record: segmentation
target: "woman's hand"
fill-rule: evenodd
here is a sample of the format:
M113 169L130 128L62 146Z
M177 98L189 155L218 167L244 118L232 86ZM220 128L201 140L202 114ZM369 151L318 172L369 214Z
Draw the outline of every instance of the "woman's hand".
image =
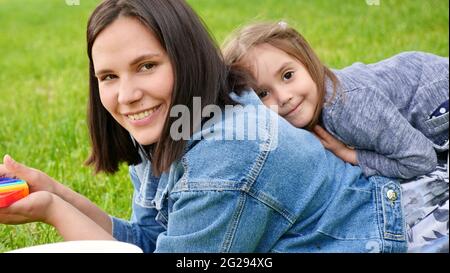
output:
M52 193L56 193L56 187L59 183L53 179L43 172L36 169L30 168L13 160L9 155L5 155L3 159L4 164L0 164L0 177L4 177L17 178L21 179L27 182L29 189L30 193L41 191L46 191Z
M43 222L48 223L51 217L50 213L54 204L54 196L52 193L44 191L39 191L30 194L26 197L15 202L8 207L0 208L0 223L5 224L21 224L33 222Z
M104 229L87 216L65 201L56 195L45 191L39 191L31 194L26 197L15 202L8 207L0 208L0 224L23 224L33 222L43 222L54 226L61 236L66 240L114 240L114 238Z
M316 125L313 129L313 133L317 136L326 149L327 149L334 153L338 157L345 161L354 165L358 165L357 159L357 155L355 150L350 148L330 134L324 129L320 126Z
M0 164L0 176L4 176L14 178L18 178L26 181L29 187L30 195L14 203L10 206L6 208L0 209L0 223L17 224L39 221L49 224L55 227L66 240L81 239L97 239L101 238L112 239L112 222L108 214L103 211L94 204L88 199L53 179L41 171L28 167L13 160L10 156L6 155L3 160L4 164Z
M45 195L41 191L52 193L52 203L58 203L54 207L66 208L69 210L61 209L52 212L52 215L58 215L57 217L53 216L45 221L58 228L60 225L65 226L60 230L72 230L72 228L66 226L69 221L51 220L54 219L60 219L67 218L70 214L66 212L71 210L74 215L82 214L84 217L88 217L107 232L112 234L112 223L109 215L99 208L88 199L80 194L61 184L43 172L26 166L14 161L10 156L6 155L3 160L4 164L0 164L0 176L22 179L28 183L30 193L39 193L39 195ZM0 215L4 219L11 219L21 223L20 221L27 222L27 218L22 215L13 218ZM29 209L39 208L44 209L37 204L29 204ZM30 217L30 222L40 217ZM31 199L30 202L36 202ZM28 197L24 199L28 200ZM64 231L62 234L66 234Z

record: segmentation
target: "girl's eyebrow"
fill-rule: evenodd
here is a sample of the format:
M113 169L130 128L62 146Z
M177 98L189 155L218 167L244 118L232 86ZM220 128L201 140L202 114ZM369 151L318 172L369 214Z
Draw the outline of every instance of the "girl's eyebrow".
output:
M139 56L132 61L130 62L129 66L133 66L142 61L142 60L149 59L160 56L162 54L156 53L148 53ZM113 73L114 71L110 69L103 69L95 73L96 76L109 73Z
M293 64L293 62L292 61L288 61L288 62L283 63L277 71L275 72L274 77L276 77L283 72L284 69L289 66Z

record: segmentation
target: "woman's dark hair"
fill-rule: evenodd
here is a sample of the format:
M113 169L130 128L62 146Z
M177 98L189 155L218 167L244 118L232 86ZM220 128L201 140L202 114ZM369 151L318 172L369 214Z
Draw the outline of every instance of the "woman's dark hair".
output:
M169 110L174 105L185 105L190 109L191 121L193 112L192 106L194 97L201 97L202 107L211 104L222 105L235 104L228 96L230 88L241 89L246 87L246 80L251 78L242 70L231 68L226 66L221 55L220 50L208 32L202 21L184 0L104 0L95 10L89 20L87 30L87 49L89 60L90 93L88 104L88 120L92 151L85 164L94 166L96 172L102 172L113 173L117 171L120 163L137 164L141 161L138 151L128 131L118 124L101 103L99 93L98 81L95 75L92 54L92 47L99 33L121 16L137 18L152 31L167 53L173 67L175 81ZM173 162L181 157L185 149L186 140L174 141L170 135L170 128L175 119L167 116L159 142L145 148L147 152L151 151L153 174L158 175L167 170ZM196 125L194 123L191 127L191 135Z

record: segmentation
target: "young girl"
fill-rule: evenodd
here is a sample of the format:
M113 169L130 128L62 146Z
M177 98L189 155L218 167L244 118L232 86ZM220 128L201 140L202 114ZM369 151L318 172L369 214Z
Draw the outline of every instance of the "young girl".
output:
M448 171L446 162L448 155L448 139L448 92L449 80L448 59L426 53L416 52L403 53L378 63L369 65L358 63L340 70L331 70L322 64L304 38L285 23L257 23L243 28L230 37L224 48L225 61L229 64L245 67L251 71L255 79L254 88L264 104L278 106L279 114L296 127L305 128L314 131L323 144L340 158L355 165L359 165L367 176L376 175L410 179L402 180L405 194L405 211L410 230L409 251L440 251L448 247L448 217L440 217L448 213ZM436 169L436 151L442 160ZM316 124L324 125L326 131ZM434 249L429 247L432 241Z
M245 75L228 69L201 21L183 0L106 0L99 5L90 18L88 26L88 51L90 67L89 129L92 141L92 153L88 162L98 171L115 172L120 162L127 162L134 189L132 214L130 222L108 215L84 197L57 182L42 172L25 166L5 156L0 175L15 176L28 181L31 194L8 207L0 209L0 223L14 224L41 221L53 225L65 240L98 239L118 240L136 244L146 252L400 252L406 250L405 225L402 210L400 184L384 177L365 178L360 168L347 164L326 150L311 133L293 127L264 106L253 92L245 92L233 102L227 95L232 86L238 91L246 85ZM242 103L235 110L231 119L255 122L255 128L265 136L252 140L248 130L242 130L225 115L207 117L188 128L196 128L188 141L174 141L172 126L178 122L171 114L177 105L187 110L193 118L193 97L200 97L204 105L214 105L224 110L231 104ZM238 140L211 140L201 136L217 128L222 135L245 134ZM245 111L261 105L262 112Z
M322 140L323 144L344 160L350 163L359 165L367 176L376 175L407 179L433 171L436 167L437 157L436 152L448 151L448 138L449 64L448 59L430 54L418 52L405 52L376 64L366 65L358 63L340 70L331 70L322 64L307 42L296 30L283 23L263 23L247 26L232 36L224 47L224 54L227 63L243 66L250 69L255 78L257 93L265 105L278 105L279 114L296 127L313 130ZM319 122L335 137L352 148L335 141L319 127L315 127Z

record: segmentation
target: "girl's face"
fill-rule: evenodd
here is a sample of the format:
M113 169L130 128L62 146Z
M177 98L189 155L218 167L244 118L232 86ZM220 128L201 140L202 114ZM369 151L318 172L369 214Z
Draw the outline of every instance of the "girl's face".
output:
M169 109L174 82L174 77L171 63L165 51L152 32L136 19L128 17L119 17L99 34L92 47L92 55L96 77L98 78L100 97L102 104L118 123L126 129L141 145L147 145L155 143L159 140Z
M304 66L298 59L271 45L267 44L262 44L251 48L243 61L249 64L257 82L258 87L256 91L263 103L267 106L276 105L278 108L278 114L285 118L289 122L295 126L301 128L307 126L313 118L314 114L319 102L317 86Z

